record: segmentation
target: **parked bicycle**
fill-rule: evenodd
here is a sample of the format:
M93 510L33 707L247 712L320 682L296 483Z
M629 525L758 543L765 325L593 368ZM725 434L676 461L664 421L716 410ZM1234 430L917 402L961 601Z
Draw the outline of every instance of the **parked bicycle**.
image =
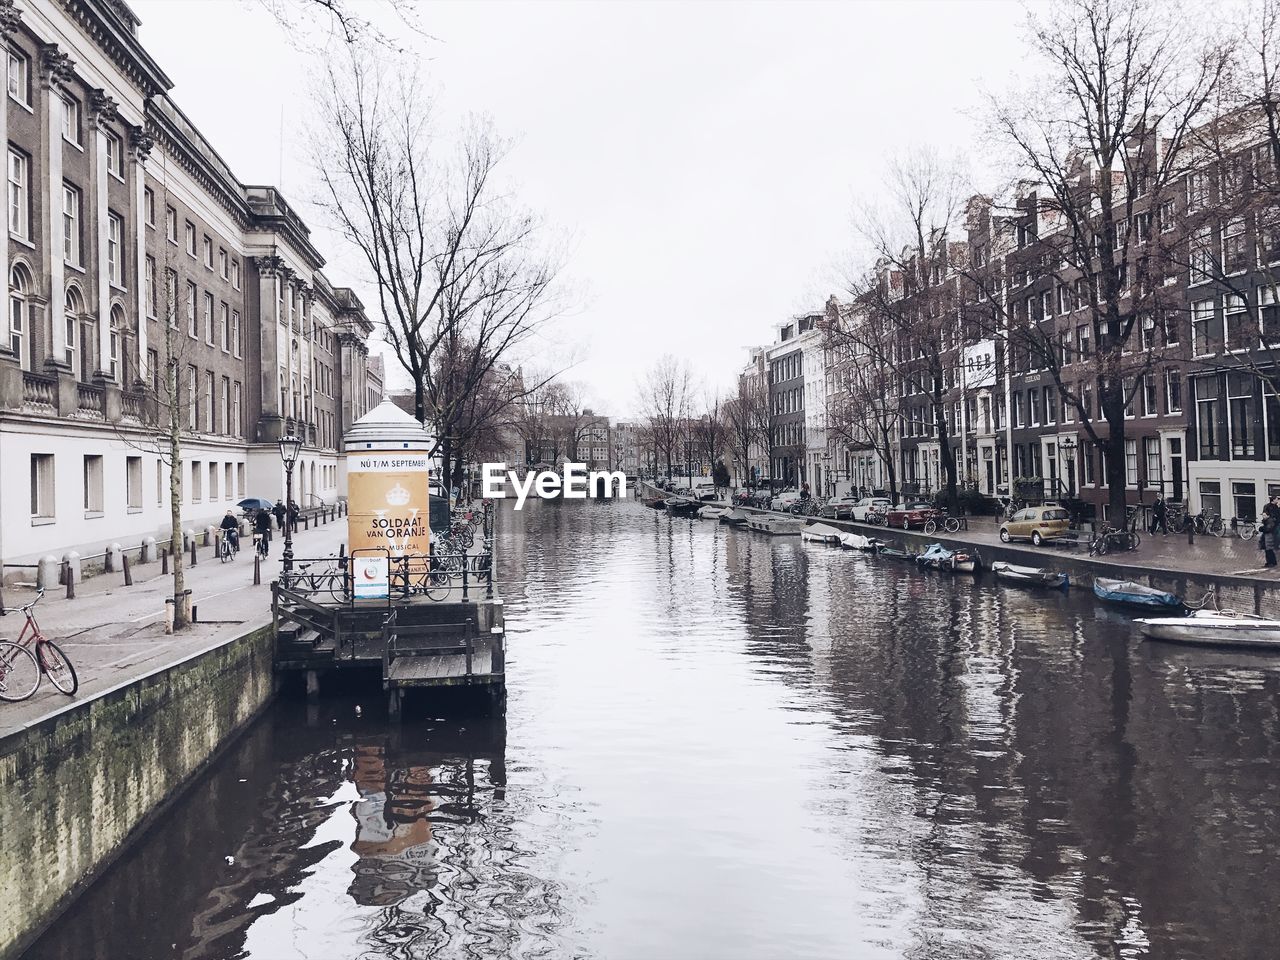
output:
M57 690L69 696L74 695L78 688L78 678L72 663L55 643L44 635L35 617L33 609L45 593L42 588L29 603L18 607L4 609L5 614L23 612L26 621L16 641L0 640L0 700L15 702L27 699L36 692L42 677L47 677Z
M940 529L947 533L955 533L959 531L961 526L960 520L944 512L924 522L923 532L927 535L932 535Z
M1104 522L1089 543L1089 554L1103 556L1113 551L1127 551L1136 550L1140 544L1141 538L1137 531L1129 529L1119 530Z

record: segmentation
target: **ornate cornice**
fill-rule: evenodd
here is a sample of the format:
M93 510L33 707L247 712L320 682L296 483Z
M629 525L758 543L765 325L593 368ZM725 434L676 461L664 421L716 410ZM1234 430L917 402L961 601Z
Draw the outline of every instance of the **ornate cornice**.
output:
M305 282L300 282L299 287L299 291L302 301L304 309L309 310L314 301L315 295L315 290L311 285Z
M155 143L155 136L146 127L136 126L129 129L129 144L139 162L145 163Z
M6 37L17 30L21 20L22 13L16 8L14 0L0 0L0 37Z
M57 44L51 43L42 45L40 59L42 76L47 83L59 86L67 83L74 78L74 63L69 56L61 51Z
M283 259L277 256L258 256L249 258L254 264L260 276L271 277L282 275L282 271L286 270Z
M119 120L118 102L102 89L94 89L89 96L89 112L91 121L100 125L106 122L115 122Z

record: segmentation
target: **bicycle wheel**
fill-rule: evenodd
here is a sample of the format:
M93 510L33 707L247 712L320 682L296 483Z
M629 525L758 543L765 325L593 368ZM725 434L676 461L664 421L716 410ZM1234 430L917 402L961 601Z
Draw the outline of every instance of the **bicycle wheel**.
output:
M1110 546L1110 535L1102 535L1097 541L1094 548L1094 552L1100 556L1104 556L1108 553Z
M1242 540L1250 540L1255 538L1257 534L1257 528L1255 523L1250 521L1241 521L1236 528Z
M933 535L937 529L937 524L935 520L931 519L924 524L923 532L927 535Z
M56 689L68 696L74 695L78 688L78 678L72 663L60 648L52 641L45 640L37 643L38 660L42 670Z
M1129 531L1128 534L1127 549L1132 551L1137 549L1141 542L1141 538L1137 531Z
M957 533L960 529L960 521L956 518L948 517L945 522L945 531L948 533Z
M444 571L437 570L431 572L427 579L425 591L426 595L430 600L438 602L447 599L450 593L450 575Z
M1224 537L1229 535L1225 523L1221 517L1214 517L1208 525L1208 531L1213 535L1219 537Z
M29 698L36 690L40 682L41 672L40 664L29 650L10 641L0 641L0 701L18 702Z

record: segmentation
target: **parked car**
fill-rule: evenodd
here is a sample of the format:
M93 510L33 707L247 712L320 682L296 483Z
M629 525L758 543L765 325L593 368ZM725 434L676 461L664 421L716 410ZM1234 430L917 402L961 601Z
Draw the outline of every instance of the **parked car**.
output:
M879 514L882 518L893 506L892 501L887 498L866 497L856 501L850 512L851 519L862 522L872 522L867 514Z
M940 513L930 502L924 501L909 502L903 506L889 509L886 514L885 521L887 526L906 530L916 527L922 528L928 520L936 518Z
M856 497L850 496L831 497L821 508L819 513L823 518L846 519L852 518L852 512L856 505L861 502Z
M700 482L693 488L697 499L704 501L716 499L716 490L714 484L709 481L704 482Z
M1034 545L1039 546L1043 541L1060 537L1067 533L1069 526L1069 516L1067 510L1057 505L1031 507L1018 511L1000 527L999 534L1001 541L1006 543L1015 539L1030 539Z
M773 497L770 502L770 509L776 511L781 511L785 512L790 511L792 507L800 498L800 492L796 490L787 490Z

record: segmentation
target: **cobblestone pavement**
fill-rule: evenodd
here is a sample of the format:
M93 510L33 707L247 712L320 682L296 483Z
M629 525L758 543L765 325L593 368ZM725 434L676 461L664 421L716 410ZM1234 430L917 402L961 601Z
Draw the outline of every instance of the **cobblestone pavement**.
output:
M199 622L176 636L164 634L165 599L172 595L172 577L161 574L159 562L133 567L134 586L126 587L119 572L84 579L77 587L76 599L66 600L62 587L56 587L39 600L34 612L45 634L59 643L75 666L80 680L79 692L71 699L56 691L45 679L31 699L17 704L0 703L0 737L55 711L218 644L250 628L266 623L270 617L270 584L281 572L282 535L276 530L269 558L262 564L260 585L253 586L253 551L244 548L232 562L220 564L211 547L199 548L197 566L185 570ZM294 535L294 554L300 559L334 555L348 537L345 518ZM25 621L21 612L0 617L0 637L16 639ZM18 586L5 588L4 601L11 608L31 601L35 590Z

